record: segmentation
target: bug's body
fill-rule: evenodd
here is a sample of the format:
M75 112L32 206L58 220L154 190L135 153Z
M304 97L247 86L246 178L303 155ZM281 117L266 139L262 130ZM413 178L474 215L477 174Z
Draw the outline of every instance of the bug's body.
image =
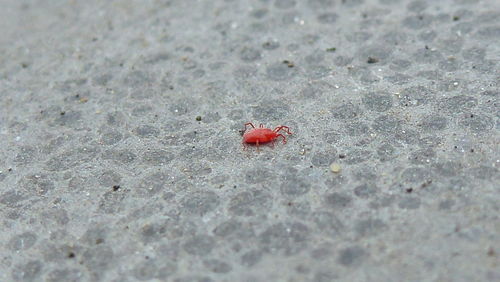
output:
M282 134L278 132L282 130L289 134L292 134L287 126L280 126L272 130L268 128L264 128L262 124L257 128L251 123L245 123L245 132L243 135L243 143L252 144L256 144L258 147L260 143L261 144L275 141L279 137L283 137L283 143L286 143L286 137ZM253 127L247 131L246 128L248 126Z
M243 135L244 142L247 143L253 143L253 144L258 142L261 143L265 143L270 142L274 140L278 137L278 134L270 129L266 128L254 128L256 129L251 129Z

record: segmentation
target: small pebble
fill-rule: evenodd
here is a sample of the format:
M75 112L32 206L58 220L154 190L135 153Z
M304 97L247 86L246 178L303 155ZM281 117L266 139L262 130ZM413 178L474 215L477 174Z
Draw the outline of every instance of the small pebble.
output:
M197 116L196 119L197 121L201 121L202 119L202 117L201 116Z
M294 63L288 60L284 60L283 63L287 65L289 68L293 68L294 67Z
M341 171L341 167L340 165L336 163L332 163L330 166L330 170L335 173L339 173Z

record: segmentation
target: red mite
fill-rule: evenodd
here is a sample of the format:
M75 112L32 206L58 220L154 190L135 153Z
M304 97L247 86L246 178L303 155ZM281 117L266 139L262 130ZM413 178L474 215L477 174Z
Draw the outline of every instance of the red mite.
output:
M286 144L286 137L282 134L278 133L282 130L287 133L291 134L289 127L285 126L279 126L272 130L268 128L264 128L263 124L260 124L259 128L257 128L251 123L245 123L245 131L243 135L243 143L259 145L264 143L273 142L279 137L283 137L283 143ZM251 130L250 128L247 132L247 126L251 126Z

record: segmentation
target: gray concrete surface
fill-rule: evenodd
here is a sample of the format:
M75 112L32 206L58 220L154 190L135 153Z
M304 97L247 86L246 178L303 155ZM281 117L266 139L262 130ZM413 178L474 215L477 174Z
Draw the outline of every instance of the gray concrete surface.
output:
M382 0L262 0L258 1L218 0L97 1L1 0L0 17L0 281L449 281L500 281L499 241L499 106L500 2L491 0L422 1ZM287 143L243 150L239 129L249 121L269 126L288 125L293 131ZM336 174L329 168L334 162L342 169Z

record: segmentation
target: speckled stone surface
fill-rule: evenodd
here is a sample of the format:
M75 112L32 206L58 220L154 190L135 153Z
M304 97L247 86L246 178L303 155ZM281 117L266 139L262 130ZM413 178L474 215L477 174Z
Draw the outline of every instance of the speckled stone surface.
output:
M0 281L394 281L500 281L499 112L500 2L491 0L417 1L389 0L254 0L188 0L126 1L0 0ZM240 132L247 121L268 126L288 125L294 134L288 137L288 143L243 149Z

